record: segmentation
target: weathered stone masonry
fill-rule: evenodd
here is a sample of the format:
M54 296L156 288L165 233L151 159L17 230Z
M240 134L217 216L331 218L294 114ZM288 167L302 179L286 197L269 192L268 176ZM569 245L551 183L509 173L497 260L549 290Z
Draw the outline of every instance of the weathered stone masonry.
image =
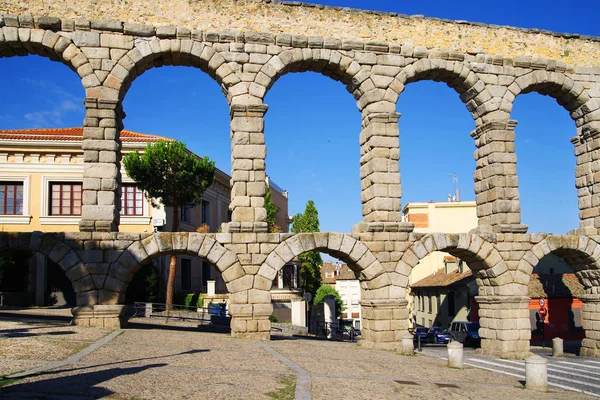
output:
M84 194L80 233L0 233L0 248L27 248L48 256L63 268L77 292L76 321L81 324L113 326L120 325L119 307L128 284L142 263L163 254L186 253L205 258L219 269L230 293L233 336L269 339L272 308L269 289L277 271L296 255L315 248L346 261L361 279L365 345L397 349L408 326L407 290L409 273L424 256L439 249L464 259L474 271L479 287L482 345L483 352L518 358L528 353L530 334L527 306L527 286L531 270L545 254L558 254L572 265L586 289L584 313L586 333L583 354L600 355L599 261L600 195L600 134L600 44L597 39L461 24L427 19L258 2L176 2L171 8L188 7L190 16L178 20L167 10L164 18L175 25L149 26L157 12L134 0L125 11L117 5L117 15L103 0L94 4L114 19L97 19L92 8L62 0L56 10L34 1L28 8L3 2L0 11L0 57L39 54L64 63L79 75L86 92L84 129ZM220 84L230 105L232 152L232 220L219 234L165 233L146 235L119 232L120 152L119 134L124 116L122 101L128 89L145 70L164 65L192 66L206 72ZM264 194L266 144L264 135L265 95L283 74L307 70L316 71L346 84L362 115L362 127L357 127L363 214L351 233L267 234ZM401 166L399 142L401 119L395 106L406 85L421 80L442 81L455 90L473 117L476 167L474 174L479 229L466 235L415 234L411 223L401 223ZM575 124L576 183L579 199L580 224L567 236L530 235L521 220L514 142L516 121L511 119L512 105L517 95L534 91L554 97L569 112ZM439 48L439 28L481 38L481 49L474 51L460 41ZM357 21L375 21L383 27L363 41L348 38L345 29L358 29ZM249 12L263 12L264 31L246 32L234 15L246 16ZM288 8L294 17L291 33L303 22L305 35L278 32ZM578 46L571 56L557 50L567 37ZM517 37L537 45L520 47ZM429 26L432 35L423 34L422 26Z

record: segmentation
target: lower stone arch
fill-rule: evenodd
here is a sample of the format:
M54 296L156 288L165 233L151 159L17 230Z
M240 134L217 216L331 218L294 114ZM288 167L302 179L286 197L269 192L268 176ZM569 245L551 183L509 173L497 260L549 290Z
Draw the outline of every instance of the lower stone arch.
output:
M95 289L93 280L87 268L74 249L81 247L81 243L76 240L72 241L63 234L52 233L35 232L0 233L0 252L9 251L16 251L23 250L41 254L53 262L59 265L67 278L71 283L76 296L76 301L78 306L85 306L93 303L94 297L89 295L89 292Z
M476 234L452 234L434 233L425 235L414 243L405 251L396 268L396 272L401 276L402 283L407 287L409 276L413 268L427 255L435 251L443 251L460 258L468 264L475 274L480 288L485 288L482 295L502 295L505 290L501 291L493 288L512 283L512 277L509 272L507 265L499 253L490 242Z
M600 331L595 323L597 314L600 310L600 245L595 239L585 236L547 236L533 246L523 257L519 263L516 278L528 282L535 267L541 259L550 254L554 254L562 259L573 268L580 283L584 286L585 294L579 298L583 302L582 317L585 329L585 337L579 354L583 356L600 357Z
M259 332L262 324L271 326L267 318L272 309L270 292L271 283L281 268L295 257L307 251L318 250L329 254L347 263L361 281L362 333L362 344L370 347L387 348L399 348L402 337L406 332L408 327L407 320L408 314L402 289L395 285L390 276L365 244L349 235L338 233L326 233L325 232L295 234L284 239L268 256L256 275L254 290L263 292L265 297L260 304L248 304L247 306L254 307L254 314L250 315L258 321ZM232 333L234 329L232 320Z
M117 260L111 263L98 295L102 297L102 304L115 304L122 303L126 290L134 275L138 272L142 265L159 256L174 254L187 254L205 259L217 268L222 277L227 288L230 293L242 288L251 289L253 280L251 275L246 275L235 253L227 249L216 240L214 234L204 234L193 232L162 232L152 234L141 240L135 241L125 250L121 253Z
M424 236L412 244L403 255L397 266L396 272L408 286L408 277L414 267L428 254L435 251L444 251L460 258L467 263L474 273L478 286L478 295L476 299L479 309L481 348L483 353L512 358L525 358L529 353L529 341L531 333L529 324L527 286L515 281L512 273L496 248L487 240L476 234L453 234L433 233Z
M354 272L358 274L361 281L374 281L379 278L378 282L371 285L368 289L376 289L393 284L379 262L365 244L351 236L339 233L318 233L302 233L291 236L279 244L269 255L259 270L257 276L265 279L271 282L281 268L295 257L305 252L314 250L323 251L347 263Z

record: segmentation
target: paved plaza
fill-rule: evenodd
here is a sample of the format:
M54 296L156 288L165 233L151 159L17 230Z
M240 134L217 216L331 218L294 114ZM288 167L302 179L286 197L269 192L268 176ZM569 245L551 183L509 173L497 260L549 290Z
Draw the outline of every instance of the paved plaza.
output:
M584 394L552 388L549 393L542 394L524 390L519 378L471 367L461 370L446 368L444 360L426 355L404 356L388 351L362 349L355 343L321 341L278 336L269 342L233 338L225 334L200 332L187 329L136 329L114 330L71 326L65 321L50 320L14 319L3 315L0 324L0 377L0 398L21 399L83 399L98 398L121 399L251 399L264 398L287 399L323 399L342 398L365 399L497 399L500 395L516 399L576 399L592 398Z

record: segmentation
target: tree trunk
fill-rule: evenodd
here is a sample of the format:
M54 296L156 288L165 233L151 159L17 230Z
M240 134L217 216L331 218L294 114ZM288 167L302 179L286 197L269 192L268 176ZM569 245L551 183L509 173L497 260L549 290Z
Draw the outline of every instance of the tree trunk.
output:
M167 283L166 300L166 306L167 310L171 310L172 308L174 289L176 276L177 266L177 258L176 254L172 254L170 259L168 279ZM177 232L179 228L179 220L180 216L178 214L179 207L175 204L173 207L173 215L172 213L173 222L172 231Z

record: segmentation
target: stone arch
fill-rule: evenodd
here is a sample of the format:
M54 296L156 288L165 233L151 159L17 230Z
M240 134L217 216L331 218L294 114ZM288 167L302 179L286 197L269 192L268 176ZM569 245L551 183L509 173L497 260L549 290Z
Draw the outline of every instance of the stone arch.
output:
M592 112L600 108L600 102L596 99L591 99L587 91L581 83L575 81L565 74L559 72L540 70L534 70L517 77L509 87L502 100L503 107L510 115L515 100L518 95L534 92L544 95L550 96L556 99L557 103L567 110L578 127L589 121L585 118L587 114ZM600 120L600 118L594 118L594 120Z
M235 92L242 91L244 84L219 52L208 45L199 41L190 39L161 39L155 38L151 40L140 40L135 43L134 47L121 57L113 67L108 75L102 83L102 90L110 100L123 100L129 88L135 79L149 69L166 65L177 66L190 66L198 68L212 77L221 87L226 97L230 100L229 90Z
M385 90L377 89L370 78L370 72L361 68L360 64L352 58L336 50L301 48L293 48L272 57L263 66L256 76L254 83L263 88L259 94L259 98L263 99L267 92L280 77L291 72L300 72L311 71L319 73L346 84L346 88L358 101L357 105L360 111L366 106L367 100L360 99L371 91L370 97L384 97L375 95L375 91L385 94Z
M51 233L44 233L37 231L35 232L22 232L0 233L0 252L10 250L21 250L37 252L45 256L52 261L59 265L71 283L76 294L78 305L88 305L90 298L96 298L88 293L96 289L94 280L87 267L82 261L75 250L81 243L75 243L71 246L68 244L69 240L62 235Z
M227 249L216 240L214 234L204 234L193 232L161 232L152 234L141 240L135 241L121 253L117 260L111 263L101 287L105 291L112 292L114 296L108 296L113 303L122 301L129 284L142 265L159 256L173 254L187 254L203 258L208 261L218 269L229 291L232 292L230 285L240 285L244 284L252 286L252 279L245 278L245 273L235 253Z
M97 76L95 75L87 57L79 47L74 44L73 40L56 32L49 30L9 27L3 26L0 30L0 58L4 57L34 55L36 54L64 64L79 75L82 81L82 84L86 89L99 84Z
M587 236L555 236L549 235L542 240L525 253L518 265L516 278L527 284L529 281L534 268L542 258L551 253L557 255L573 268L586 290L596 294L600 294L600 247L597 241Z
M456 91L460 96L461 101L465 104L473 119L476 120L485 112L499 108L492 100L492 96L487 91L484 82L480 80L476 73L473 72L466 63L459 61L449 61L441 59L429 58L422 58L406 66L395 76L395 84L390 87L399 95L403 92L406 84L424 80L432 80L438 82L445 82L448 86Z
M474 274L479 288L479 295L501 295L516 294L512 285L513 279L506 263L496 249L490 242L478 235L465 233L458 234L431 233L415 241L411 245L404 253L397 266L395 271L400 277L402 284L407 287L412 269L426 256L435 251L447 252L465 261Z
M305 252L314 250L323 251L347 263L350 268L358 275L365 293L370 299L377 298L388 299L391 294L388 288L392 285L392 281L380 263L364 243L348 235L337 233L316 232L318 233L303 233L292 235L278 245L268 256L260 268L255 280L263 286L263 290L269 290L272 282L281 268L295 257Z

